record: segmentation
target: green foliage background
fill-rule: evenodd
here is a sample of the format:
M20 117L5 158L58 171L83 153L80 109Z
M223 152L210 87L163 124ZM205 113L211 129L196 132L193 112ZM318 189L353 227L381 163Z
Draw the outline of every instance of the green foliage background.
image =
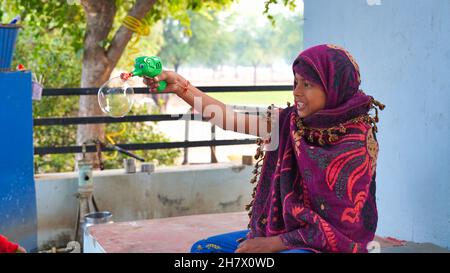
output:
M187 65L195 67L199 66L216 69L222 65L261 66L268 66L276 60L283 59L289 64L300 50L303 42L301 15L286 16L265 12L269 19L265 25L259 26L255 23L256 18L249 17L237 24L237 15L229 12L224 16L221 11L234 1L227 0L193 1L191 0L165 1L160 0L144 20L152 27L149 37L142 37L138 45L141 55L159 55L170 68ZM39 78L43 76L43 85L48 88L67 88L80 86L85 26L84 13L80 5L68 5L66 1L54 0L5 0L0 3L0 21L7 22L17 14L22 15L24 28L20 32L16 47L14 65L23 64ZM78 96L59 96L57 97L45 97L40 101L33 101L34 118L49 117L74 116L78 115ZM40 126L34 128L34 146L44 146L76 145L76 126ZM114 139L118 143L170 142L168 137L157 131L155 124L132 123L127 125L126 133ZM72 171L75 165L74 154L35 156L35 169L36 173ZM171 166L180 155L180 150L135 151L149 161L155 161L159 164ZM134 2L130 0L115 0L118 9L113 31L103 43L106 48L116 29L120 27L120 21ZM126 50L117 66L123 69L128 69L128 64L134 57ZM121 168L123 156L119 155L116 159L105 161L106 168ZM144 107L133 107L133 114L147 114L148 110ZM120 131L120 124L108 124L106 132ZM294 1L283 0L282 3L292 9ZM267 7L277 1L266 1ZM186 7L191 11L185 13Z

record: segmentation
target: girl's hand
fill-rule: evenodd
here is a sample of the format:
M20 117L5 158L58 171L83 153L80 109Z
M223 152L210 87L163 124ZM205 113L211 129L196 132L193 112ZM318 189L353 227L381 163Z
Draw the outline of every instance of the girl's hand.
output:
M235 253L270 253L279 252L283 250L287 249L281 240L277 235L273 237L257 237L252 239L248 239L241 243L238 247Z
M159 86L159 81L165 80L167 84L167 87L162 91L160 92L173 92L177 94L178 95L182 92L184 87L186 84L186 80L178 74L176 72L170 71L163 71L157 76L152 78L146 77L145 76L143 82L150 88L150 92L153 93L158 93L157 89Z

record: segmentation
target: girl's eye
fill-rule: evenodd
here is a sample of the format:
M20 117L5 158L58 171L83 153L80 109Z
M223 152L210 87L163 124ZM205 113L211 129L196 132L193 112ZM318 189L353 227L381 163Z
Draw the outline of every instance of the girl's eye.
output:
M304 82L304 87L307 88L311 87L312 85L310 83L306 82Z

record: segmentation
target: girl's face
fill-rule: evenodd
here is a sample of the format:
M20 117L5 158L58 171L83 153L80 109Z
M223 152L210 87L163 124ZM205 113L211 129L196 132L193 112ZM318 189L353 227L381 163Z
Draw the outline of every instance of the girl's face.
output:
M324 91L320 86L313 83L304 79L299 74L295 73L295 79L296 87L293 92L295 102L299 116L302 118L309 116L325 108L326 102L326 95Z

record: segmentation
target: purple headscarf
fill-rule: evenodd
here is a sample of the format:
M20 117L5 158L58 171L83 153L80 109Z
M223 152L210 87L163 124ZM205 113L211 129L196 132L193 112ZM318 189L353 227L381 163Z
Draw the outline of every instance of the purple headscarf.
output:
M292 71L321 86L327 95L326 108L304 119L300 118L295 107L287 107L279 112L279 144L277 150L266 152L251 211L249 238L279 235L286 246L292 249L307 249L323 252L367 252L366 246L374 237L378 219L375 197L375 174L378 146L375 136L375 118L369 117L368 112L376 101L359 90L360 78L358 66L349 53L343 49L332 45L319 45L304 51L296 58Z

